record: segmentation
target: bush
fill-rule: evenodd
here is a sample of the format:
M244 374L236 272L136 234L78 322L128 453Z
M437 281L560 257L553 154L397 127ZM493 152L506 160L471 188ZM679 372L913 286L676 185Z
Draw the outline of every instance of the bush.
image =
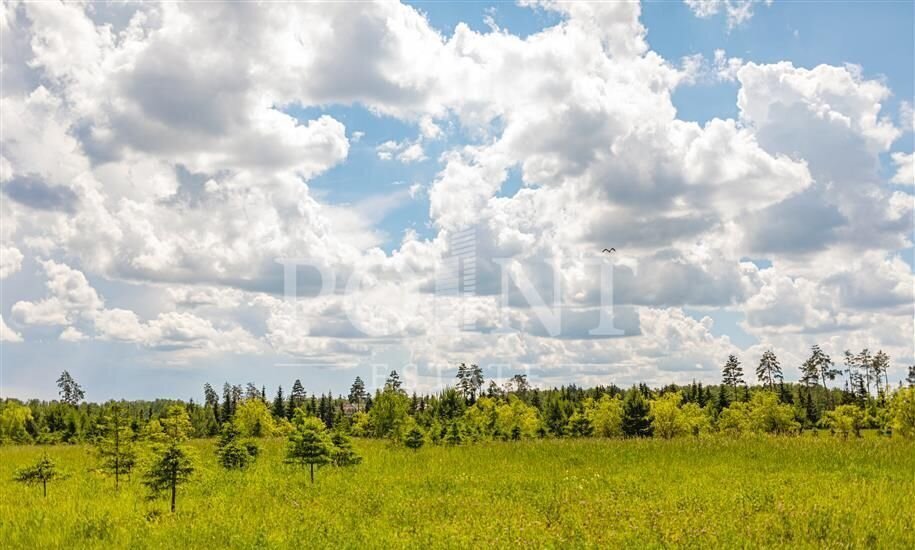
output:
M897 391L893 396L890 406L892 420L891 424L895 432L906 438L915 438L915 388L909 387Z

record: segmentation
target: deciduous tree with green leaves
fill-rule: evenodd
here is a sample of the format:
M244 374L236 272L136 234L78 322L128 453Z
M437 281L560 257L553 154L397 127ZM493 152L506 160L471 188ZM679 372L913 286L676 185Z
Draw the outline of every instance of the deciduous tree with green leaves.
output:
M907 438L915 438L915 387L901 388L895 392L890 403L890 413L892 420L891 424L895 433Z

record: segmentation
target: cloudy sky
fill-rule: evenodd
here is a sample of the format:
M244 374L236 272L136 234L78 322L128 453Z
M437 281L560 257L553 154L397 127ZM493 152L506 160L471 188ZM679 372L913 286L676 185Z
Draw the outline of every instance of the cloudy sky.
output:
M344 392L356 374L373 384L388 369L406 370L408 387L433 388L463 361L481 364L490 378L526 371L535 385L715 381L728 353L737 353L751 372L765 348L776 351L790 380L812 344L818 343L839 362L844 349L885 349L894 361L889 378L897 381L913 358L913 5L909 3L808 3L689 0L680 4L522 2L271 4L2 3L2 154L0 158L1 396L54 397L56 374L67 368L87 387L87 397L198 397L203 381L288 385L300 377L309 391ZM601 262L612 263L615 336L593 334L601 316ZM560 307L546 310L525 296L525 289ZM461 254L459 282L455 289L446 284ZM294 280L298 299L284 297Z

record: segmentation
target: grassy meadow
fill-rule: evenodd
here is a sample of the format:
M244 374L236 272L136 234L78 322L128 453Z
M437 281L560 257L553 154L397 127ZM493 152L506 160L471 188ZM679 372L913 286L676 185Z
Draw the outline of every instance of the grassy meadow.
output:
M852 547L915 548L915 441L874 437L844 441L834 437L756 437L735 439L713 438L662 440L553 439L460 446L427 446L415 452L377 440L355 440L354 447L365 457L362 465L349 468L322 467L311 485L306 470L283 464L283 439L266 440L257 463L245 471L226 472L217 465L211 440L192 440L200 467L193 480L179 489L177 514L169 514L166 498L151 500L137 478L115 490L113 479L94 472L95 459L91 446L0 446L0 548L357 547L465 547L473 545L686 547L730 546ZM42 497L40 487L13 482L15 468L34 462L46 451L70 477L49 483L47 499Z

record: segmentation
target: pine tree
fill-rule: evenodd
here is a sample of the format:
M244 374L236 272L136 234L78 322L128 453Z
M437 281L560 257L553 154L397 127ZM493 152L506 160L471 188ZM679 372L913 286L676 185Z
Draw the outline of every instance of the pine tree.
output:
M832 406L832 398L827 384L827 380L833 380L841 372L833 368L834 364L829 355L824 352L817 344L811 347L811 357L806 360L801 369L802 376L801 380L807 387L809 395L811 388L821 384L826 395L827 403Z
M868 397L871 395L871 382L874 378L872 367L872 357L868 348L864 348L855 358L855 361L859 370L863 371L861 375L863 384L866 389L866 393Z
M915 387L915 365L908 366L908 371L906 381L909 387Z
M623 401L623 407L622 430L625 435L629 437L645 437L651 435L651 424L649 416L649 405L642 392L638 388L634 387L627 392Z
M458 367L456 378L458 379L457 387L466 401L470 395L470 382L468 374L468 369L465 363L461 363Z
M422 432L418 427L414 426L406 435L404 443L407 447L415 451L422 447L425 442L424 436Z
M14 479L17 481L29 484L34 484L41 483L44 497L47 497L47 482L63 477L57 469L56 465L53 460L48 457L46 452L42 458L33 466L17 470Z
M299 379L296 379L293 385L289 398L289 402L286 414L288 419L293 419L297 408L302 407L306 404L307 395L303 386Z
M735 399L737 398L736 388L740 385L744 385L743 370L737 356L732 354L733 355L729 355L728 359L722 370L722 384L731 388Z
M64 370L56 382L59 389L59 393L62 402L66 403L73 406L77 406L84 398L85 394L81 386L73 378L68 371Z
M385 389L389 388L395 391L401 391L402 382L399 375L396 370L392 370L387 379L385 383Z
M323 423L317 418L307 416L303 410L297 410L293 419L293 430L289 435L287 445L286 462L299 465L309 465L311 481L314 484L314 467L329 463L332 443L328 440Z
M890 363L888 355L880 349L875 355L872 362L872 368L876 382L878 394L887 393L889 389L888 376L889 365ZM881 391L881 379L883 383L882 392Z
M127 411L118 403L113 403L103 417L99 427L100 436L96 442L97 453L101 461L101 469L114 475L117 489L119 486L120 475L125 474L129 475L136 462L137 455L132 442L133 433L130 427Z
M759 365L756 370L756 374L759 381L765 387L770 390L774 390L776 382L781 382L783 379L782 371L778 360L775 354L770 350L766 350L761 357Z
M245 400L257 399L261 397L261 393L252 382L249 382L246 387L244 396Z
M471 393L471 397L474 402L481 391L484 383L482 368L475 364L471 364L469 368L469 377Z
M279 386L277 392L276 396L273 402L272 410L272 414L278 419L285 418L286 414L285 407L285 399L283 393L282 386Z
M367 396L364 383L361 377L357 376L352 384L348 399L349 403L356 404L360 409Z

